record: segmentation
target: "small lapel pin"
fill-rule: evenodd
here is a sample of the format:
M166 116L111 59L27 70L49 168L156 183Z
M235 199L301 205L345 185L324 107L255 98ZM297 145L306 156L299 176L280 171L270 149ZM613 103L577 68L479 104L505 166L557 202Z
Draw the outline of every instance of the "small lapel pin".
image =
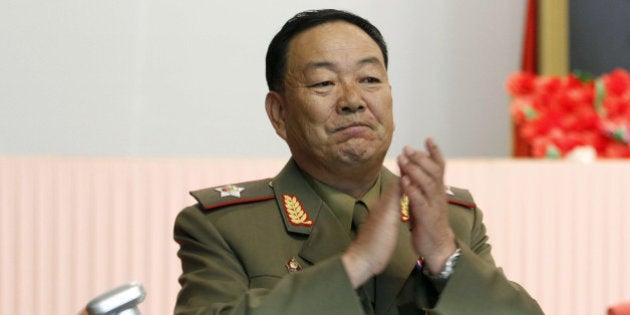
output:
M293 272L301 271L302 269L302 268L298 261L293 257L286 263L287 270L292 273Z
M231 196L240 198L241 196L240 194L245 188L233 185L226 185L221 187L215 188L216 191L220 192L220 197L222 198L227 196Z

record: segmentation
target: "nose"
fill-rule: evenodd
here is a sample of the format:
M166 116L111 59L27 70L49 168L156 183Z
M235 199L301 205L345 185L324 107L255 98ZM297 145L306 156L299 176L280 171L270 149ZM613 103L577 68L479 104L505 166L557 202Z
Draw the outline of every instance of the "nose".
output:
M360 88L356 84L350 83L342 84L341 95L339 96L337 109L340 114L351 114L364 111L366 109L366 105L363 100L361 96Z

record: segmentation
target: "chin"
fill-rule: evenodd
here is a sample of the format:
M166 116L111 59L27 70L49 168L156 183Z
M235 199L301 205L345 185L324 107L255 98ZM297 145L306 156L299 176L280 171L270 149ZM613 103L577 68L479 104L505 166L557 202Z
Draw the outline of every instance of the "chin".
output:
M339 154L338 159L346 163L346 164L355 165L371 164L374 163L382 164L385 154L380 152L373 149L362 147L364 148L359 147L350 149L340 150Z

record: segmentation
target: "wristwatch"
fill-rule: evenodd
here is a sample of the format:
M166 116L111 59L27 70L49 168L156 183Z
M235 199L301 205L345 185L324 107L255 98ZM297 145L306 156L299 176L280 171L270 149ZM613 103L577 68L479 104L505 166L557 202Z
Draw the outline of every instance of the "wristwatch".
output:
M438 274L431 274L428 268L422 268L422 273L432 280L447 280L451 275L457 263L459 257L461 253L461 249L458 248L447 260L445 264L444 269Z

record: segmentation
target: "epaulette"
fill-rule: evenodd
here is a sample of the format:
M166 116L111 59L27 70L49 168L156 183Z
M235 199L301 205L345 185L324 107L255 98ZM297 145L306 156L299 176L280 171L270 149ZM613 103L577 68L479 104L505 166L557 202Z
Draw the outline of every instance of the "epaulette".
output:
M273 190L270 185L271 179L260 180L227 185L203 189L189 192L205 210L211 210L232 205L243 204L274 199L275 198Z
M474 209L477 207L472 196L468 190L449 186L446 191L447 191L447 197L449 203L461 206L472 209Z

